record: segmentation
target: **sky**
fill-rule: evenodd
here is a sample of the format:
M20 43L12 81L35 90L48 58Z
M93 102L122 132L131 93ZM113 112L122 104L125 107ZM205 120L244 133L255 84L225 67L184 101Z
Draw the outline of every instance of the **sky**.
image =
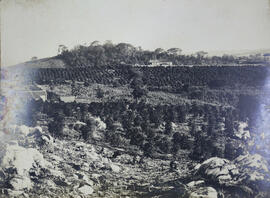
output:
M180 47L184 52L195 52L200 50L211 51L270 49L270 0L1 0L1 39L2 65L7 66L30 60L34 56L41 58L57 55L58 46L62 44L70 48L80 44L88 44L96 40L103 42L110 40L114 43L125 42L130 43L136 47L140 46L144 49L153 50L160 47L166 49L173 47Z

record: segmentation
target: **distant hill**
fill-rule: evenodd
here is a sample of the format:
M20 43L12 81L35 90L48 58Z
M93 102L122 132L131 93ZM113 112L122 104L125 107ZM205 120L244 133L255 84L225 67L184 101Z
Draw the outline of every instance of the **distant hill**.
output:
M56 57L52 57L35 60L17 64L18 65L8 66L7 69L19 69L17 68L24 69L41 68L65 68L69 66L64 62L64 61L59 58L55 56Z
M46 68L59 68L105 66L112 66L124 64L133 65L148 65L152 60L167 62L173 65L235 65L245 63L249 64L256 63L264 63L264 59L251 57L249 55L270 53L270 49L249 50L217 51L209 52L207 57L205 51L200 51L194 54L189 55L185 54L180 54L181 49L177 48L172 48L166 51L161 49L157 49L153 51L139 49L127 43L120 43L118 44L91 45L89 46L80 46L70 50L65 49L57 56L34 60L7 67L6 68L11 70L14 68L15 70L19 69ZM234 56L222 56L225 54ZM219 57L212 57L217 56Z
M222 56L224 54L228 54L236 56L247 56L251 55L260 54L270 53L270 49L259 49L257 50L240 50L224 51L209 51L208 54L210 56Z
M270 49L262 49L260 50L244 50L235 54L237 56L247 56L251 55L260 54L270 53Z

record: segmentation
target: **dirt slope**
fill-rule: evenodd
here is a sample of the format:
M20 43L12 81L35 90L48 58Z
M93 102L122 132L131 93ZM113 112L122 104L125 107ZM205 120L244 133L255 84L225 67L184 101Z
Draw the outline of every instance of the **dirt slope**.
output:
M64 61L57 57L48 57L50 58L46 58L30 61L28 61L23 63L19 63L19 64L7 67L7 68L11 69L16 68L14 69L21 68L25 69L32 68L65 68L69 66L63 62Z

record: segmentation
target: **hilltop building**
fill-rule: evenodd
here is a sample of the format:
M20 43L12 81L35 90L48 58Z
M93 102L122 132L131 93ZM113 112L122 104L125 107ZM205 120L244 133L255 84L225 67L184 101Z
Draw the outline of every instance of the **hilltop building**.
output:
M152 67L161 66L167 67L168 66L173 66L172 62L160 60L154 59L149 61L150 64L148 66Z

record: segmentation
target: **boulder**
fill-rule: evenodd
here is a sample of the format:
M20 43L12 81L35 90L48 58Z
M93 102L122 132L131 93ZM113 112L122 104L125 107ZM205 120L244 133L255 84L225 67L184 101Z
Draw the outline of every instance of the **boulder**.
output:
M2 160L1 165L2 168L15 167L19 175L24 175L24 174L29 172L29 170L34 166L32 165L37 164L41 167L45 167L50 164L45 160L44 159L42 154L37 150L33 148L26 148L16 145L7 145L5 155Z
M118 165L114 164L111 164L110 166L112 171L116 173L118 173L122 170L121 169Z
M116 161L122 164L131 164L134 160L133 159L135 158L130 155L126 154L122 154L118 156L115 158L115 162Z
M214 157L205 161L201 164L200 165L195 167L197 170L197 174L201 175L204 178L211 182L215 182L221 185L226 185L229 183L233 183L234 181L234 177L239 174L239 171L235 165L228 160L216 157Z
M237 166L239 169L241 173L241 175L239 179L240 180L246 183L252 183L261 182L268 183L270 186L270 181L268 165L267 161L266 161L261 155L257 154L252 155L248 154L246 155L242 155L238 157L234 160L234 162Z
M41 146L42 145L44 145L48 146L53 144L53 137L47 134L46 135L42 135L40 139Z
M106 124L99 118L101 117L93 117L94 122L95 120L96 126L97 128L95 129L100 130L105 130L106 128Z
M25 191L20 191L12 190L8 189L10 190L7 190L8 197L13 197L18 198L16 197L28 198L29 196L25 193L23 192Z
M255 197L257 194L257 192L267 192L270 187L270 175L267 161L261 156L257 154L252 155L248 154L246 155L242 155L238 157L233 161L215 157L207 160L200 164L195 167L196 175L205 180L207 184L211 184L215 185L215 188L226 187L227 191L226 193L232 195L243 197L248 197L250 196ZM199 183L200 184L199 187L203 186L202 182L197 181L195 182L189 182L188 186L192 187Z
M266 161L261 155L257 154L252 155L248 154L246 155L242 155L238 157L234 160L234 163L238 165L240 167L254 169L256 169L264 172L267 173L269 172L268 165L267 161Z
M19 146L15 144L10 144L12 145L6 145L5 153L0 163L0 165L3 171L5 171L5 174L8 174L11 179L8 181L15 191L16 190L30 189L32 188L32 184L31 177L38 177L41 173L43 174L46 169L46 168L51 165L45 160L44 159L42 154L37 150L33 148L26 148Z
M212 187L200 187L195 189L190 193L189 198L218 198L218 194L216 190Z
M86 196L89 195L93 194L94 191L92 187L88 185L84 185L80 187L79 186L78 190L81 194Z
M191 188L196 187L200 187L204 185L205 185L205 181L203 180L199 180L197 181L193 181L188 183L187 186L187 187Z
M28 189L28 190L32 188L33 185L29 177L15 176L17 177L12 178L9 182L11 186L12 186L15 191L19 191L24 189Z
M102 156L108 158L112 158L113 154L114 156L114 151L111 150L107 148L104 148L102 151Z
M212 187L207 186L206 182L203 180L199 180L190 182L185 186L187 186L188 194L187 192L189 198L217 198L218 196L218 194L216 190Z

